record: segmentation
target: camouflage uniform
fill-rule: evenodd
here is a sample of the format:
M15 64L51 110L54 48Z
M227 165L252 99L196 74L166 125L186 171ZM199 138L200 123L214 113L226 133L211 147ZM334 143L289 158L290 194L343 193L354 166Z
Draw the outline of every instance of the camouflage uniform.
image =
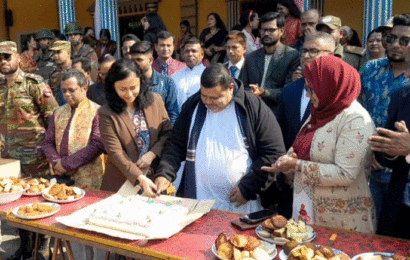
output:
M64 105L66 102L63 96L62 91L60 86L61 82L62 75L68 70L64 69L60 68L62 67L56 65L50 75L49 80L49 84L53 93L53 95L59 105ZM51 51L55 51L64 50L69 51L71 47L71 46L70 42L66 41L55 41L50 49Z
M18 76L9 88L7 86L5 78L2 78L0 85L0 140L3 145L1 154L3 158L11 158L20 160L22 167L22 175L43 176L49 175L49 169L48 162L44 156L38 151L38 146L42 143L48 122L49 118L57 107L57 104L50 89L42 80L40 76L33 74L28 74L19 70Z
M43 77L44 80L46 84L49 84L49 78L51 73L56 67L56 66L53 61L53 53L52 51L48 51L44 52L40 49L40 53L33 58L34 60L37 64L37 74ZM43 28L38 31L35 36L36 40L38 41L42 39L46 39L53 40L54 36L53 32L47 29Z

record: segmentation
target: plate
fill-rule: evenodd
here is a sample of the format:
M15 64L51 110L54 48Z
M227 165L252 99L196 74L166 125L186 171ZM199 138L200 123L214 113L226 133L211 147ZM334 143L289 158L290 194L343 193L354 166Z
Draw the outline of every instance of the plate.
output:
M279 254L279 259L282 260L287 260L287 256L284 251L283 249ZM334 254L343 254L347 256L348 256L347 254L340 250L332 248Z
M272 244L281 245L283 245L287 243L283 241L279 241L272 237L268 237L268 238L261 235L261 232L264 231L261 224L256 229L255 231L257 235L260 239L270 243ZM306 225L307 232L308 234L308 238L305 240L301 242L303 243L310 242L314 240L316 237L316 233L310 225Z
M42 215L32 216L22 216L17 214L18 211L20 207L25 206L31 206L36 203L32 203L20 206L12 210L12 214L16 217L22 219L30 220L37 219L45 218L51 216L55 214L61 210L61 206L59 204L46 202L43 202L39 204L44 204L58 208L57 209L57 210L53 212Z
M76 193L81 194L78 198L76 198L65 200L59 200L55 199L48 194L48 192L52 186L50 186L50 187L43 190L42 193L43 198L44 198L49 201L57 203L69 203L77 201L81 199L85 196L85 191L82 189L77 187L73 187L73 189Z
M27 189L24 189L19 191L7 193L1 193L0 196L0 205L3 204L5 204L18 200Z
M394 255L394 253L382 252L370 252L368 253L362 253L354 256L351 260L355 260L359 258L360 257L370 257L378 255L381 255L383 257L393 257Z
M42 193L43 192L33 193L24 192L23 195L26 196L40 196Z
M274 245L268 243L264 241L261 241L261 245L260 247L266 251L268 251L267 252L272 250L272 246ZM213 254L219 259L222 260L226 260L222 258L218 256L218 255L215 244L213 244L212 249ZM269 255L270 259L274 259L275 258L277 254L277 250L276 245L272 253L270 254Z

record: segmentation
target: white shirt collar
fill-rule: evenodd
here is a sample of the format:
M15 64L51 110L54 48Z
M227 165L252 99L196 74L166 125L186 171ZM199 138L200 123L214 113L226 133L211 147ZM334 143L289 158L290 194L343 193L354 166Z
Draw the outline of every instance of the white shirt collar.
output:
M233 65L230 60L228 64L228 69L232 66L234 66L238 68L240 71L243 66L245 60L244 56L237 64Z

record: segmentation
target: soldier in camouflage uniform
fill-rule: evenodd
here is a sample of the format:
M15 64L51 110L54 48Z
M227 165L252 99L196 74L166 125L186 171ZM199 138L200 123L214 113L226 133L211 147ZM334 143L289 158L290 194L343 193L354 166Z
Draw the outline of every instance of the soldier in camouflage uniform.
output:
M343 59L347 63L354 67L358 70L362 64L366 61L365 53L365 49L360 47L352 46L346 46L344 47L340 44L342 23L340 18L333 16L329 15L320 18L319 22L316 26L317 31L321 31L330 34L335 39L336 43L336 47L334 55L339 57Z
M71 69L72 64L71 55L71 46L70 42L66 41L55 41L50 49L54 53L53 56L55 63L56 67L51 73L49 83L50 81L50 86L57 101L58 105L62 105L67 104L63 96L60 85L62 76L67 70Z
M42 76L46 84L49 84L49 78L51 73L56 67L54 63L52 58L53 54L49 49L51 42L54 38L53 32L47 29L43 28L36 33L35 37L39 44L40 48L40 53L34 57L34 60L37 64L37 69L38 69L36 74Z
M76 22L73 22L66 25L65 29L65 33L69 40L71 44L71 56L72 60L79 57L84 57L90 59L91 65L91 77L93 82L97 82L98 72L98 58L96 53L94 49L87 44L84 44L82 40L83 40L84 30L80 24Z
M0 71L4 76L0 82L0 128L1 158L20 159L22 176L25 177L46 177L50 176L50 170L48 161L38 149L44 138L50 116L57 107L57 104L53 96L50 88L43 82L41 77L37 75L25 73L19 69L19 63L20 59L17 50L16 42L6 41L0 43ZM30 231L19 230L21 242L20 247L16 253L11 259L20 259L21 255L25 260L32 255L32 244L30 240ZM47 257L49 239L40 236L41 248L40 252L42 257Z

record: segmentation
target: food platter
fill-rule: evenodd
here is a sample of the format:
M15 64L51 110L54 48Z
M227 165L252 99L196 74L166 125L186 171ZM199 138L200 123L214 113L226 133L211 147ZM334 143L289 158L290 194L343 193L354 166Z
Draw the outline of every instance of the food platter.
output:
M279 254L279 259L282 260L287 260L288 256L287 255L284 251L283 249ZM340 250L332 248L334 254L342 254L348 257L348 255L344 252ZM318 245L315 246L318 247Z
M56 209L52 212L48 212L45 214L41 214L34 216L27 216L18 214L20 208L25 207L31 207L36 203L32 203L20 206L12 210L12 214L16 217L22 219L30 220L37 219L45 218L51 216L55 214L61 210L61 206L59 204L46 202L38 203L38 204L45 205L50 207L54 207Z
M359 254L354 256L351 260L355 260L362 259L370 260L374 257L375 260L380 258L377 257L379 256L384 257L388 257L390 258L394 256L394 253L380 252L368 252L370 253L365 253Z
M256 233L259 238L264 241L271 243L271 244L282 245L283 245L290 241L286 238L268 237L267 236L264 232L262 225L259 225L255 230ZM306 225L307 233L307 239L303 240L302 243L309 242L313 241L316 237L316 233L310 225Z
M260 247L265 250L265 251L269 253L270 260L275 258L277 254L277 250L276 245L272 251L272 247L273 245L268 243L264 241L261 241L261 245ZM218 252L216 248L215 244L213 244L212 249L213 254L219 259L221 260L225 260L225 259L218 256ZM273 251L270 253L268 252Z
M50 189L54 186L52 186L48 188L44 190L43 189L42 195L46 200L57 203L69 203L77 201L81 199L85 196L85 192L83 189L76 187L72 187L73 191L78 195L78 197L68 196L68 198L63 200L61 200L57 199L49 194Z
M0 196L0 205L5 204L18 200L26 190L27 189L23 189L23 190L13 192L5 193L1 193Z

